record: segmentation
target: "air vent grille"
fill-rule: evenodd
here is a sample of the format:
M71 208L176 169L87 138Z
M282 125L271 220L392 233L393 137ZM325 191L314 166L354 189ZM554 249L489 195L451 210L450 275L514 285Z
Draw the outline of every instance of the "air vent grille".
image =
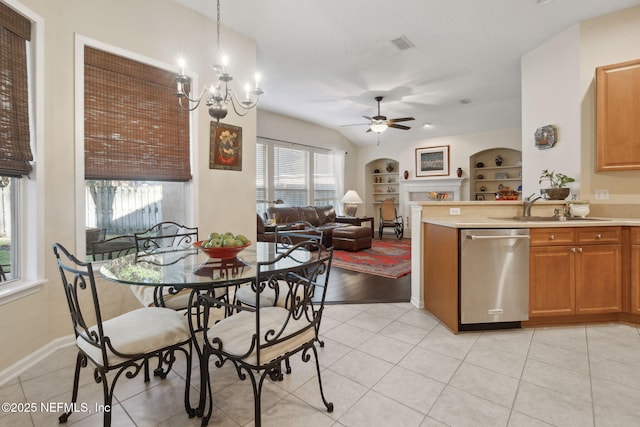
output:
M390 42L400 50L406 50L415 47L415 45L404 35L400 37L392 40Z

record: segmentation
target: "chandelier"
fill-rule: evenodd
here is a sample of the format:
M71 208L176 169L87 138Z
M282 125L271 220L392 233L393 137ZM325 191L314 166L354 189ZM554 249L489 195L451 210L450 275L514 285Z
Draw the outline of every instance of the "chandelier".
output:
M245 116L249 110L257 106L259 97L263 92L259 86L260 76L257 72L255 78L255 85L252 89L248 83L244 88L244 98L241 99L229 86L229 82L233 81L233 77L228 70L228 57L222 56L220 65L215 65L212 67L217 77L218 81L204 88L202 92L198 98L194 99L189 98L188 91L191 85L191 78L185 75L184 68L185 65L183 61L179 62L180 70L176 78L177 86L177 91L175 95L178 97L179 104L182 108L192 111L199 107L203 99L208 107L209 115L218 121L226 117L228 112L228 105L230 105L238 116ZM217 54L220 55L220 0L217 0Z

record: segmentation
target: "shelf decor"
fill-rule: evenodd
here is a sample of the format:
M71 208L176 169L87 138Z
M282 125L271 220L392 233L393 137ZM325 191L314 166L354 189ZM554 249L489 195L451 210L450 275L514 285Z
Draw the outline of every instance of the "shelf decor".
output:
M242 171L242 128L236 126L218 123L212 121L210 132L210 160L209 169L216 169L231 170Z
M420 148L416 148L416 177L441 176L449 176L449 145L446 146L439 146Z

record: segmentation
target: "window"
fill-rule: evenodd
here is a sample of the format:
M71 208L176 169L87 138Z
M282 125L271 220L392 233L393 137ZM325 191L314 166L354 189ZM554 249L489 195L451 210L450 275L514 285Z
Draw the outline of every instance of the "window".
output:
M334 205L338 204L337 195L337 179L334 166L334 156L332 152L323 149L259 138L256 149L256 177L257 211L262 214L267 210L268 206L278 200L282 200L288 206L324 205Z
M33 158L31 143L32 123L29 116L30 102L30 58L31 21L1 2L0 5L0 283L17 279L21 276L19 266L20 241L21 219L17 212L21 193L20 178L30 175Z
M187 224L186 183L191 180L189 125L189 112L180 108L175 95L175 73L134 59L85 45L84 50L84 125L86 249L89 255L92 240L142 231L165 219Z

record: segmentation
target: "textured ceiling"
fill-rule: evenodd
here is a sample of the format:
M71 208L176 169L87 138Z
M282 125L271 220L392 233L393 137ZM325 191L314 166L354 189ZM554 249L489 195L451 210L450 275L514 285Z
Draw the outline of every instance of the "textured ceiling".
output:
M362 116L376 115L375 96L384 96L380 112L389 118L412 116L417 120L403 123L412 127L409 131L389 129L379 137L381 141L391 143L501 128L520 127L520 56L581 20L640 5L640 0L553 0L543 5L534 0L397 0L393 2L376 0L221 0L221 24L257 41L259 71L263 74L261 108L335 129L357 145L377 144L376 133L366 133L367 126L344 126L368 123ZM214 0L174 0L179 3L215 19L216 7ZM404 35L415 47L401 52L390 41ZM423 128L423 123L431 123L433 127ZM464 99L472 101L466 104L459 103Z

